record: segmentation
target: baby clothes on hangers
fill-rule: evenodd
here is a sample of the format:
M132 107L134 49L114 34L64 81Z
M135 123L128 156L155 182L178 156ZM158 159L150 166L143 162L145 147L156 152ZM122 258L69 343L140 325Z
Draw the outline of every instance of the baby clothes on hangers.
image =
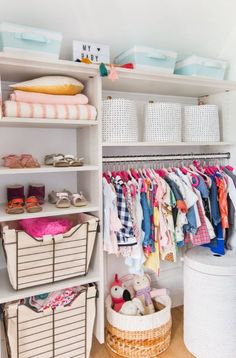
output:
M227 237L235 237L235 247L236 245L236 232L232 231L236 204L236 175L231 171L227 172L228 168L220 167L203 167L197 166L195 171L193 165L188 168L175 168L161 171L148 169L130 170L128 172L112 173L109 178L108 173L104 177L104 247L108 252L112 252L125 257L125 261L132 273L142 272L142 265L158 273L160 269L160 259L172 262L176 260L178 248L187 244L209 246L214 253L223 255Z

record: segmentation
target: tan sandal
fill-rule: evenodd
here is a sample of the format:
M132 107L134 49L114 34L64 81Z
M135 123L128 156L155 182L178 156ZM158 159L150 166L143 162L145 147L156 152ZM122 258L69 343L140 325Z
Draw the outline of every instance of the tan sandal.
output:
M68 162L69 166L73 166L71 167L78 166L83 166L84 164L84 158L76 158L75 156L71 155L65 155L64 157L67 162Z
M60 154L53 157L53 166L56 167L68 167L69 165L68 161L66 160L64 155L62 154Z
M13 199L7 203L6 212L9 214L20 214L24 212L24 200L21 198L16 198L14 199Z
M33 213L42 211L42 208L39 203L38 199L34 196L31 196L27 198L25 202L26 210L29 213Z
M52 192L48 194L48 199L51 204L55 204L57 208L66 208L70 207L70 200L67 192L58 192L52 191Z
M70 201L73 206L78 207L86 206L88 203L88 202L83 195L82 192L79 193L75 193L73 194L69 191L65 189L64 188L64 192L67 193Z

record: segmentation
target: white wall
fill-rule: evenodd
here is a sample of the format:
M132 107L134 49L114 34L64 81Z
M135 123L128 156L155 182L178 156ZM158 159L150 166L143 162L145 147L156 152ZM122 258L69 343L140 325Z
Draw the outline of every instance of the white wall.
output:
M221 53L234 27L236 10L236 0L147 0L143 1L131 0L42 0L17 0L9 2L9 0L0 0L0 22L7 21L52 29L63 32L63 43L61 57L65 59L70 59L72 54L72 39L96 41L110 45L112 56L135 44L147 45L176 50L180 57L194 53L207 56L218 57ZM224 57L232 57L227 52ZM236 73L233 74L236 80Z

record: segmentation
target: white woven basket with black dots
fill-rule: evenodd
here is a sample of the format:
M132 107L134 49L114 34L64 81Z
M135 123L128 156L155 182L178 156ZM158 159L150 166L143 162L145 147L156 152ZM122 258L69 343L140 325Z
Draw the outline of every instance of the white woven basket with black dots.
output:
M185 106L184 111L183 139L186 142L220 142L220 133L219 122L218 107L215 105L198 105L200 106L194 105L196 106Z
M143 140L146 142L181 142L181 105L177 103L147 103L145 110L145 117L144 136Z
M114 143L134 142L138 142L138 130L137 119L136 106L134 101L129 100L121 98L115 99L108 99L103 101L103 121L102 126L103 138L103 142Z

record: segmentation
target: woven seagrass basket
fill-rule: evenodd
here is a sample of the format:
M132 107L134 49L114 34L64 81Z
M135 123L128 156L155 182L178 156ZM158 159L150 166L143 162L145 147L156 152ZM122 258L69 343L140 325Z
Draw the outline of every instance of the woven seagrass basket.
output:
M110 304L107 304L106 344L106 346L114 353L124 357L136 358L137 357L142 358L146 357L148 358L155 357L162 353L169 347L171 336L171 328L172 324L171 313L171 301L169 296L162 296L153 300L155 307L157 311L153 314L142 316L129 316L118 313L112 309Z

